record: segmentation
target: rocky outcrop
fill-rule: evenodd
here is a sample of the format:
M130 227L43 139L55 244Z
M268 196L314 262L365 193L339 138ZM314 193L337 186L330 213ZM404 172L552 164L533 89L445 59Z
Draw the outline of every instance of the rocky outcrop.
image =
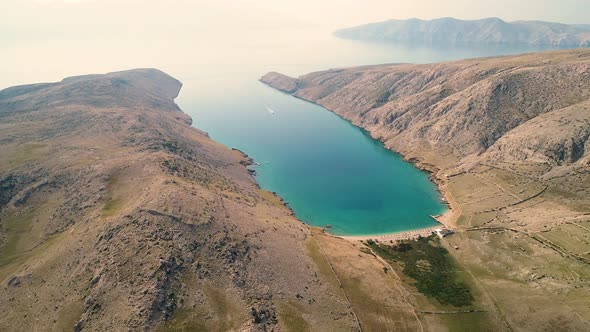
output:
M490 160L500 159L509 160L514 162L525 161L548 164L554 166L558 166L578 164L584 166L590 166L590 154L588 150L590 146L590 100L575 105L543 114L528 121L508 132L504 135L487 150L483 157Z
M398 20L391 20L339 30L335 32L336 36L349 39L394 42L421 43L431 45L464 45L477 44L486 45L495 44L575 47L582 46L590 46L590 26L584 25L570 25L539 21L524 21L506 22L498 18L489 18L468 21L451 18L441 18L427 21L418 19Z
M285 75L275 72L270 72L263 76L260 80L262 82L271 85L277 89L289 93L294 93L298 88L296 80Z

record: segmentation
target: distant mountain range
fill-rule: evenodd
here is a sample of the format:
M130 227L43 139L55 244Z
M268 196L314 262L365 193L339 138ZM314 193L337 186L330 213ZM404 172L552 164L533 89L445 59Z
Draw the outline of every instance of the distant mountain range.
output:
M506 22L498 18L488 18L477 20L461 20L453 18L442 18L431 20L410 19L406 20L391 20L338 30L335 35L342 38L358 40L388 41L397 42L409 42L429 44L449 44L453 45L468 44L516 44L573 47L579 46L586 47L590 46L590 25L571 25L539 21L524 21Z

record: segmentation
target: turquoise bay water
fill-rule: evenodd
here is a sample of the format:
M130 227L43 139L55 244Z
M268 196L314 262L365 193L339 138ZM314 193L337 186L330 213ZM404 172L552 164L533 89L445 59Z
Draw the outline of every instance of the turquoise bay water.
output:
M272 70L296 76L312 71L337 67L368 64L406 62L423 63L492 55L519 53L529 50L509 48L461 49L435 49L424 47L396 46L345 41L328 36L324 39L301 39L295 48L288 45L279 47L272 43L265 47L245 44L235 48L236 59L221 66L195 66L183 75L177 75L185 84L177 103L192 116L195 126L208 132L214 140L245 152L262 165L256 167L258 184L264 189L275 192L287 202L300 220L315 226L332 225L331 232L341 235L367 235L409 230L437 225L430 215L442 214L446 209L434 184L430 182L426 173L420 171L345 120L319 106L295 98L266 86L257 80L264 74ZM248 56L249 49L256 49L256 56Z
M276 110L272 120L275 124L273 135L280 138L277 142L265 147L263 163L257 170L260 174L257 178L262 187L276 189L277 193L287 201L301 220L317 226L331 225L333 233L346 235L375 234L419 228L436 224L429 216L443 212L445 208L440 202L436 189L425 173L417 170L410 164L405 162L396 154L383 148L381 144L354 126L320 107L297 100L278 98L267 97ZM295 128L285 131L285 127Z

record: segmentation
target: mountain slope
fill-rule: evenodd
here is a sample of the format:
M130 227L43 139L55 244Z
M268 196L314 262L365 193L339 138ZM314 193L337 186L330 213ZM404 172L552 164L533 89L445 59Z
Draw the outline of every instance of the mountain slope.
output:
M157 70L140 69L131 71L68 78L61 82L14 87L0 91L0 309L0 330L7 331L102 331L176 329L219 330L248 330L283 329L292 319L300 319L320 329L355 330L356 324L339 292L333 290L307 253L305 241L311 234L275 196L259 189L245 167L250 159L210 140L207 135L189 126L191 120L173 101L182 86L179 81Z
M418 19L398 20L391 20L339 30L335 32L336 36L349 39L434 44L454 45L459 44L517 44L563 46L565 47L590 46L590 28L585 25L570 25L539 21L524 21L506 22L498 18L488 18L470 21L451 18L441 18L427 21Z
M544 114L555 112L551 117L557 117L560 112L576 119L563 124L565 130L581 126L580 130L568 131L569 135L554 135L558 130L554 126L537 131L537 135L551 137L562 145L571 140L576 141L577 150L569 157L561 157L543 150L548 147L540 143L534 152L547 157L543 160L551 165L581 163L587 162L588 151L583 148L588 138L585 128L589 114L585 111L587 102L590 98L590 52L584 50L542 53L500 58L478 59L427 65L384 65L332 70L305 75L296 80L274 73L268 74L261 80L280 88L290 81L292 86L298 86L294 93L297 97L317 103L350 120L357 125L370 130L372 134L402 153L407 153L417 146L424 145L432 149L449 150L457 160L479 155L489 149L497 155L500 147L494 146L498 139L503 138L501 144L506 145L509 137L502 137L512 130L527 130L521 125Z
M590 77L590 51L576 50L468 60L424 65L402 64L370 66L323 71L292 78L272 71L260 80L278 89L296 87L291 93L296 97L319 104L366 130L388 148L401 153L406 159L431 172L453 210L441 220L459 233L444 240L464 274L474 278L482 294L488 294L501 316L506 330L525 331L548 329L562 331L586 331L590 325L590 244Z

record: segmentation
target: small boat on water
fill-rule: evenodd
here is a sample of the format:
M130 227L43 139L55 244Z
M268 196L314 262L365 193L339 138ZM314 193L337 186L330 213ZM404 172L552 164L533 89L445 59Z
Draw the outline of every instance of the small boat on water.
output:
M274 109L273 110L270 106L266 106L267 111L272 115L274 115L276 113Z

